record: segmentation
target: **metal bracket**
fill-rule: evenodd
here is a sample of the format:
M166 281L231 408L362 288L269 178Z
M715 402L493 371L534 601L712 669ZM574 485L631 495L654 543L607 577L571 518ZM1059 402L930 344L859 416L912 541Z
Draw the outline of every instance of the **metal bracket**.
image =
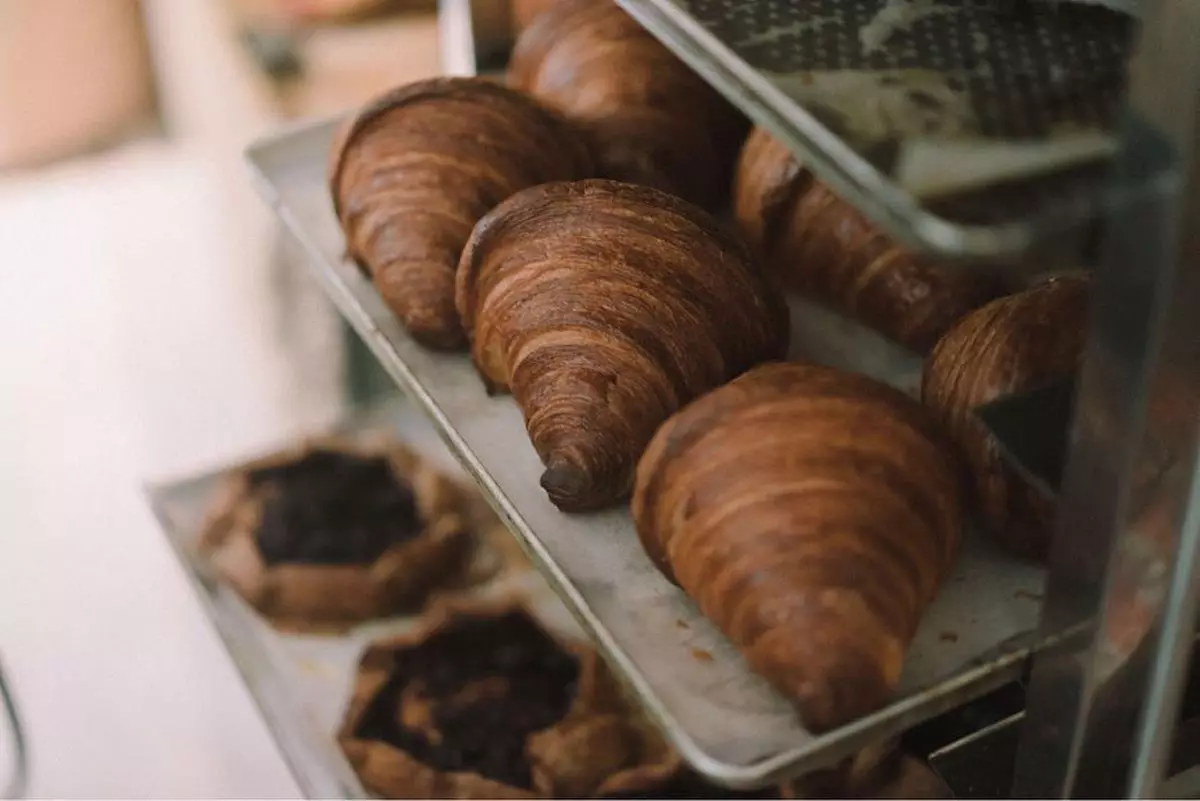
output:
M1146 4L1139 46L1132 64L1129 107L1114 176L1114 202L1109 214L1104 257L1098 272L1089 343L1081 376L1042 625L1045 630L1082 632L1035 658L1029 686L1028 718L1018 757L1014 791L1016 797L1145 797L1159 795L1200 594L1200 501L1194 485L1200 415L1200 227L1187 223L1200 219L1200 167L1196 153L1200 125L1200 4L1192 0L1155 0ZM1173 167L1140 198L1119 195L1167 157Z

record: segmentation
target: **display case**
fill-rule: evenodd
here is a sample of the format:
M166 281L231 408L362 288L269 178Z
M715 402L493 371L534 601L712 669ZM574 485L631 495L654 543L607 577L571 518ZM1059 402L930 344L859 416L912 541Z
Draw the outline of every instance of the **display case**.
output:
M794 149L802 162L896 238L959 268L1018 277L1081 263L1093 268L1096 287L1083 366L1058 414L1044 420L1045 402L1014 404L1003 450L1019 463L1048 426L1068 447L1059 493L1058 531L1047 571L1009 558L971 532L955 571L921 624L895 701L865 718L820 734L806 730L788 704L765 685L686 597L655 571L639 548L626 510L564 516L536 489L540 465L512 399L487 395L465 356L433 353L417 346L389 312L368 279L344 258L344 242L327 195L325 164L337 121L306 123L253 144L247 154L260 192L304 250L314 277L493 504L557 594L688 763L710 779L736 789L760 786L825 767L874 742L901 735L915 742L958 797L1196 795L1196 709L1184 693L1200 602L1200 509L1194 471L1200 415L1200 332L1189 311L1200 299L1200 243L1188 222L1200 218L1200 166L1195 157L1200 111L1200 5L1184 0L1118 3L1081 0L938 4L891 0L765 0L621 0L627 11L752 118ZM921 363L862 328L814 307L796 306L791 356L852 368L912 392ZM498 0L442 0L443 59L452 73L488 72L502 67L511 41L506 5Z

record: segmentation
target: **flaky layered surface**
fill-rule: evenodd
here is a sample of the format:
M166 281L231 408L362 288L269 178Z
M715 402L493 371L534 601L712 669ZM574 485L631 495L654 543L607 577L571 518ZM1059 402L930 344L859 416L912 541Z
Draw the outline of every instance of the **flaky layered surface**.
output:
M533 19L517 40L509 65L508 83L535 96L577 123L590 139L602 177L651 186L680 196L714 211L725 206L733 164L749 123L733 106L611 0L560 0Z
M782 363L761 366L689 405L661 426L639 464L632 509L639 536L653 562L684 589L745 655L751 666L797 703L805 724L818 731L837 726L881 706L896 688L906 650L922 614L955 558L963 525L957 462L916 401L872 379L823 367Z
M927 361L922 378L922 401L933 411L962 451L973 478L975 504L990 531L1007 549L1023 557L1041 559L1047 554L1054 528L1054 504L1005 463L998 446L976 414L976 408L1002 397L1031 390L1053 379L1069 375L1079 367L1085 343L1090 281L1085 273L1052 278L1027 290L992 302L963 319L942 338Z
M744 235L790 288L852 317L897 342L918 351L927 351L954 322L997 295L999 287L991 280L970 271L933 265L899 245L798 163L791 151L762 128L755 128L743 148L737 168L734 193L735 216Z
M462 248L478 218L516 191L545 182L588 177L592 174L591 156L583 139L565 121L527 96L481 78L439 78L410 84L385 94L360 111L337 136L331 156L330 185L335 210L346 235L348 252L370 275L389 306L418 342L431 347L451 349L465 344L454 306L454 273Z
M494 391L510 390L524 413L529 434L546 467L541 483L556 504L567 510L598 508L618 501L630 490L634 465L658 425L683 404L763 361L783 357L787 344L787 309L776 289L742 245L702 211L679 198L645 187L598 180L536 187L516 195L481 220L464 252L458 275L458 310L471 339L472 360Z

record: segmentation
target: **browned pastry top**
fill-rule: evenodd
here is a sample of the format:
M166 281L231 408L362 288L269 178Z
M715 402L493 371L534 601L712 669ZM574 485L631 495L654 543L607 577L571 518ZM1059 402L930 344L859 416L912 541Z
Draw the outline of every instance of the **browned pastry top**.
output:
M748 125L741 114L611 0L561 0L539 15L519 37L510 60L509 82L557 108L589 132L604 177L654 186L712 209L724 205L732 166Z
M406 634L374 644L365 653L339 739L345 753L367 787L381 796L407 798L585 798L664 797L655 791L669 790L684 771L680 758L626 698L592 647L559 638L541 627L521 598L481 599L442 599Z
M764 129L756 127L747 140L738 163L734 194L735 215L743 232L768 263L793 289L829 304L914 350L926 351L954 322L998 293L998 283L973 272L933 265L897 244L796 160L793 153Z
M421 456L385 435L381 438L321 438L261 459L226 477L209 513L197 550L223 580L280 629L306 631L339 631L363 621L414 611L440 590L457 590L477 579L468 573L477 542L472 530L474 499Z
M1025 392L1077 370L1083 352L1090 287L1089 276L1081 273L1053 278L1017 294L995 300L963 319L942 338L926 363L922 384L922 401L934 411L965 454L974 476L977 503L988 525L1008 548L1021 556L1044 558L1052 535L1053 506L1004 463L997 446L973 410L1003 396Z
M674 579L740 648L752 666L798 704L806 725L820 731L860 716L884 703L898 682L904 653L922 614L954 560L961 534L960 481L956 461L920 405L899 391L865 377L818 366L782 363L761 366L687 406L660 428L639 463L632 509L639 536L649 556L665 574Z
M347 235L348 254L366 267L385 299L414 336L428 346L451 348L463 343L453 304L453 275L461 250L475 222L491 208L519 189L549 181L591 176L591 156L582 138L560 117L531 98L488 80L476 78L438 78L405 85L374 100L337 134L329 168L333 207Z
M457 308L471 341L473 361L493 389L510 389L525 413L533 444L549 467L542 483L562 508L610 504L629 490L634 462L659 423L684 403L767 358L781 358L787 346L787 307L742 244L701 210L672 195L646 187L594 180L538 186L513 196L480 221L463 253L457 279Z

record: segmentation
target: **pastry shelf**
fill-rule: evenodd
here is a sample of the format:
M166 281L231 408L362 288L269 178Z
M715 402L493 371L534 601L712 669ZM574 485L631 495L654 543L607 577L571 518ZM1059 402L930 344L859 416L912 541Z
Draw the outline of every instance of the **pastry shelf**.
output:
M952 261L1014 264L1098 217L1102 206L1100 187L1116 143L1114 131L1134 17L1113 9L1133 7L1126 1L916 3L906 0L618 0L628 12L756 122L766 126L837 192L902 241Z
M274 628L233 589L218 578L197 547L206 520L221 493L225 476L237 465L146 486L144 493L165 537L244 682L304 798L372 799L335 740L344 718L362 652L377 639L403 634L419 623L420 617L398 617L365 623L337 636L280 632ZM457 474L457 464L433 432L424 415L405 399L393 399L350 410L334 428L341 435L388 431L452 476ZM475 597L506 597L515 592L527 599L540 620L556 631L572 637L583 636L538 575L529 570L515 570L473 590Z
M467 356L436 353L421 348L402 329L367 278L343 256L344 242L327 194L325 164L336 120L296 127L253 144L247 153L259 190L303 248L316 279L402 390L425 412L453 454L482 489L559 597L684 757L700 773L731 788L759 786L826 765L864 745L896 733L1015 678L1032 649L1043 644L1032 633L1039 619L1044 570L1000 555L982 538L969 534L956 569L925 618L908 657L899 696L891 705L851 724L819 735L804 729L790 705L750 671L732 645L713 628L686 597L657 573L642 551L626 508L583 515L564 515L548 502L537 480L543 468L526 435L520 411L510 397L489 397ZM794 355L861 370L913 391L920 362L856 325L808 307L794 318Z
M331 638L285 638L280 636L198 557L196 546L225 471L214 472L150 485L144 489L150 506L170 546L246 686L302 794L308 798L370 798L335 742L345 690L329 679L336 665L347 678L352 672L361 643L321 642Z

